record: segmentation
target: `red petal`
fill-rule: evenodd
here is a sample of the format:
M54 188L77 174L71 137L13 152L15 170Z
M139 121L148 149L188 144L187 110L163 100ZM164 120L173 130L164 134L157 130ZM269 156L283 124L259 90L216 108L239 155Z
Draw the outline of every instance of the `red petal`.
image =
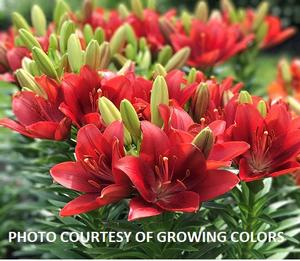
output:
M231 172L223 170L214 170L210 171L207 171L207 174L204 180L202 180L202 181L198 187L198 192L200 197L200 201L207 201L215 198L229 191L236 186L239 182L239 178Z
M219 144L215 144L209 156L209 160L222 161L230 161L234 159L245 152L250 148L249 144L245 142L233 141L231 142L226 142Z
M21 134L31 138L35 138L35 136L27 131L23 125L19 124L19 123L7 118L5 118L0 120L0 125L6 127L15 131Z
M154 165L158 160L160 156L165 156L170 147L170 142L167 135L161 129L147 121L143 121L141 124L143 136L143 140L142 141L140 157L150 165Z
M55 139L55 134L57 130L59 127L59 123L55 122L45 121L37 122L28 126L26 126L26 130L33 135L38 138L45 139Z
M101 194L102 195L98 198L98 202L105 202L103 201L110 202L115 202L127 197L129 195L130 191L130 190L129 186L127 186L116 184L112 184L102 189Z
M138 219L143 218L154 216L156 216L162 213L162 212L159 208L154 205L148 203L142 199L137 197L135 198L133 198L130 202L130 209L128 217L128 220L131 221Z
M144 164L144 163L141 158L139 158L131 156L127 156L123 158L116 162L115 167L116 168L124 172L130 179L133 184L144 199L148 201L153 201L155 197L155 196L154 192L150 189L156 187L155 180L155 174L154 174L152 169L150 169L148 165Z
M197 193L189 191L182 191L184 192L180 192L169 195L164 199L158 200L157 205L161 208L165 210L171 211L192 212L194 212L198 210L200 202L199 201L199 196Z
M59 214L62 216L68 216L75 215L88 212L103 206L106 205L98 202L97 201L97 197L99 197L99 193L88 193L90 194L85 194L78 197L66 204Z
M53 179L64 187L82 192L95 192L100 191L100 188L96 188L96 187L91 185L88 181L91 180L97 183L97 179L96 181L91 174L90 174L83 168L81 163L77 162L64 162L59 164L58 164L51 168L50 173Z

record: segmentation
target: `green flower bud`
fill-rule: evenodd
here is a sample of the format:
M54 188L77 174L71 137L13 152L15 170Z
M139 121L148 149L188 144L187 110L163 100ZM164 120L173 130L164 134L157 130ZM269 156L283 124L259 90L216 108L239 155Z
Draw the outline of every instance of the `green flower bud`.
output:
M156 76L161 76L165 77L167 74L166 70L165 69L162 65L158 63L158 64L155 65L154 70L154 78L158 77Z
M100 65L100 47L97 41L95 40L91 40L86 49L85 56L85 64L89 65L93 70L95 70L99 69Z
M142 0L131 0L131 7L132 11L139 19L143 20L144 18L144 14L143 9L144 11L143 5L141 1Z
M47 23L45 15L43 11L38 5L34 5L31 10L31 18L32 24L35 29L37 35L40 36L44 36L46 33L47 27Z
M82 8L83 18L86 20L90 18L93 12L93 8L94 9L92 0L84 0Z
M159 19L159 25L161 30L163 34L166 39L170 40L170 35L171 35L176 31L175 27L171 21L163 17Z
M208 18L209 12L208 7L205 1L199 1L196 7L195 12L195 17L199 20L205 22L209 19Z
M70 67L68 59L68 55L66 52L61 58L58 64L57 72L59 76L62 76L66 71L70 71Z
M110 44L107 42L103 42L100 46L100 62L99 69L107 69L111 61L111 53Z
M54 66L52 62L47 55L43 50L37 47L33 47L32 52L33 58L36 63L38 67L41 71L42 72L52 78L58 80L58 76Z
M266 104L264 100L260 100L257 106L257 110L258 110L262 117L266 117L267 113L267 108Z
M135 49L135 53L137 51L138 45L138 41L135 33L133 29L129 24L125 24L125 28L127 37L127 42L131 44Z
M133 60L135 59L137 54L136 55L135 48L131 45L133 44L127 44L125 50L125 54L128 59Z
M139 67L143 70L148 70L151 64L151 53L149 49L148 49L146 50L145 50L142 57L141 62L139 65Z
M105 40L105 33L103 29L99 27L95 30L94 39L98 41L98 42L100 46Z
M122 55L118 53L113 56L114 64L119 68L124 66L128 60L127 59L127 58Z
M258 28L255 34L256 36L256 41L259 43L257 44L261 44L265 38L266 35L268 31L268 24L264 22L258 27Z
M223 97L223 105L225 106L230 101L233 96L234 98L234 94L231 92L233 91L228 90L224 91L224 93L222 99Z
M80 41L77 35L76 34L72 34L69 38L67 47L68 59L72 72L74 72L78 73L80 70L83 64L83 60L84 56L82 50Z
M184 47L174 54L173 56L168 62L165 67L166 71L168 72L174 69L179 69L183 67L186 63L189 58L190 54L191 51L189 47Z
M206 83L200 83L198 87L196 92L193 98L191 107L193 116L194 116L195 121L199 123L201 119L206 113L209 106L210 95L208 87Z
M196 81L197 73L198 72L195 68L191 68L191 69L189 73L187 78L187 82L190 84L195 82Z
M110 41L111 53L113 55L119 52L120 50L124 45L126 41L127 36L126 35L126 25L122 25L124 26L119 27L115 32L112 37Z
M181 21L182 21L185 32L188 35L190 32L191 25L192 21L192 18L190 14L186 11L183 11L181 15Z
M83 29L83 33L85 41L87 44L91 42L90 41L94 38L94 35L92 27L88 24L86 24Z
M214 137L212 131L209 127L205 127L207 128L202 129L198 135L196 136L192 142L195 146L201 150L205 158L209 158L208 157L212 148L214 144Z
M3 45L5 44L0 43L0 64L6 68L9 68L9 66L7 58L7 50L5 46Z
M59 42L60 46L60 50L62 53L62 54L66 53L67 50L68 40L73 33L75 33L75 26L73 22L71 21L65 21L62 25L60 32L60 40Z
M169 96L167 84L163 76L157 76L155 80L154 81L151 93L150 103L151 117L151 122L156 125L160 127L163 125L163 121L160 114L159 109L159 105L163 104L168 105L169 105Z
M253 104L252 98L250 94L246 91L241 91L238 98L239 104Z
M281 59L280 63L279 64L280 71L283 79L285 83L289 84L290 83L292 82L292 74L289 63L288 62L286 59Z
M32 33L24 29L20 29L19 32L19 34L20 38L26 47L30 50L34 47L42 48L38 41L37 40L32 34Z
M252 28L255 32L257 30L264 20L266 16L267 15L269 10L269 6L268 2L264 1L262 2L261 2L257 9L256 13L255 14L254 22Z
M122 120L121 114L117 108L110 100L105 97L101 97L98 101L99 110L101 114L102 119L105 125L107 126L116 121L118 121ZM124 141L126 145L128 145L132 143L132 140L130 134L126 128L125 126L124 131Z
M141 131L140 122L137 114L132 104L127 100L125 99L121 102L120 107L120 111L123 123L131 135L134 139L136 141L141 139Z
M59 25L64 15L70 12L70 8L66 2L62 0L56 0L56 3L53 15L53 19L56 25Z
M147 8L151 10L154 10L155 12L156 8L156 3L157 5L156 0L148 0L147 3Z
M57 50L58 46L58 41L57 36L53 33L52 32L49 38L49 49L56 50Z
M290 96L288 96L287 101L291 109L298 115L300 115L300 102L294 98Z
M217 10L213 10L211 14L209 19L211 20L215 19L216 20L220 20L221 22L222 18L222 14Z
M117 75L123 75L127 72L133 68L134 68L134 63L132 61L128 60L126 60L123 65L121 69L118 71Z
M20 29L24 29L28 31L32 30L31 29L30 27L23 16L17 12L13 12L12 15L12 22L15 27L19 30Z
M173 52L171 46L167 45L163 47L158 54L158 63L163 64L161 65L166 65L167 63L171 58L173 54Z
M141 37L139 40L139 48L142 52L146 50L147 49L148 49L147 39L146 41L145 37Z
M25 88L46 99L48 98L46 93L43 88L39 86L32 75L23 69L18 69L15 73L16 76L19 83L21 87Z
M118 12L120 15L122 19L126 19L130 14L130 13L127 8L126 5L125 5L121 3L121 4L118 5Z

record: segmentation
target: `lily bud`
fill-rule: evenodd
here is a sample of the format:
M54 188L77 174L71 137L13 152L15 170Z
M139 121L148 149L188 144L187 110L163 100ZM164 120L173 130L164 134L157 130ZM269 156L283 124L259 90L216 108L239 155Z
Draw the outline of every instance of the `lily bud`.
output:
M100 65L100 47L97 41L95 40L91 40L86 49L85 56L85 64L89 65L93 70L95 70L99 69Z
M154 70L154 77L156 78L157 76L161 76L165 77L167 74L166 70L165 69L162 65L158 63L158 64L155 65Z
M143 54L140 64L141 65L139 65L142 70L148 70L151 64L151 53L149 49L146 49Z
M192 144L193 144L202 151L203 154L205 158L209 158L208 157L212 148L214 144L214 138L212 130L208 127L202 129L198 135L193 139Z
M108 125L115 121L122 120L121 115L121 114L117 108L110 100L103 96L104 97L100 97L98 101L99 109L102 118L105 125Z
M205 1L199 1L196 7L195 12L195 17L199 20L205 22L208 20L208 14L209 12L208 7Z
M246 91L241 91L239 95L238 100L239 104L253 104L252 98L250 94Z
M258 28L255 34L256 35L256 39L259 45L260 44L261 44L265 38L266 35L268 31L268 24L265 22L263 22Z
M62 0L56 0L56 3L54 11L53 19L56 25L59 25L61 21L62 18L65 14L70 12L70 8L66 2Z
M75 33L75 26L73 22L69 21L65 21L62 25L60 32L60 40L59 42L60 46L60 50L63 54L66 53L67 50L68 40L71 35L71 34Z
M159 19L159 23L160 29L161 30L163 34L166 39L170 40L170 35L171 35L176 31L175 27L170 20L167 19L163 17Z
M114 63L118 68L122 67L129 61L131 60L127 60L127 58L122 55L118 53L113 56Z
M233 12L235 12L235 8L231 1L229 0L221 0L221 8L223 12L228 12L229 14Z
M68 59L68 54L66 53L63 55L62 55L60 60L59 63L57 71L59 76L62 76L66 71L70 71L70 67Z
M191 51L192 50L188 47L184 47L174 54L173 56L168 62L165 67L166 71L168 72L174 69L179 69L183 67L186 63L189 58Z
M121 114L119 110L117 108L110 100L105 97L101 97L98 101L99 110L101 114L102 119L105 125L107 126L116 121L118 121L122 120ZM132 141L131 136L125 126L124 131L124 141L126 145L128 145L132 143Z
M35 29L37 35L40 36L44 36L46 33L47 27L47 23L45 15L43 11L38 5L34 5L31 10L31 18L32 24Z
M169 105L169 96L167 84L163 76L157 76L153 84L150 101L151 118L151 122L156 125L160 127L163 125L163 121L160 114L159 109L159 105L163 104L168 105Z
M147 40L143 37L142 36L139 40L139 49L142 51L146 51L144 50L148 49Z
M139 19L143 20L144 18L144 14L143 9L144 11L143 5L141 1L142 0L131 0L131 7L132 11Z
M232 91L230 90L226 90L225 92L224 90L223 99L223 105L225 106L230 101L233 96L234 98L234 95Z
M57 36L53 33L52 32L49 38L49 51L50 49L53 50L57 50L58 48L58 41Z
M87 20L92 16L93 10L93 4L92 0L84 0L83 5L83 9L82 7L83 13L83 17L86 21Z
M83 33L85 41L87 44L91 42L90 41L94 38L94 35L92 27L88 24L86 24L83 29Z
M187 78L187 82L190 84L195 82L196 80L197 74L197 70L195 68L191 68L190 72L189 73Z
M48 98L46 93L43 88L40 87L36 82L33 76L29 73L23 69L18 69L15 73L16 76L19 83L21 87L28 89L38 95L46 99Z
M135 51L137 51L138 43L138 41L135 33L133 29L129 24L125 24L125 28L127 37L127 42L131 44L135 49Z
M264 100L260 100L257 106L257 110L258 110L262 117L266 117L267 113L267 108L266 104Z
M84 58L82 50L80 41L77 35L76 34L72 34L69 38L68 41L67 50L69 63L72 71L77 73L78 72L79 72L83 64L83 58Z
M100 27L99 27L95 30L94 39L98 41L99 45L103 43L105 40L105 34L104 30Z
M53 64L49 58L43 50L37 47L33 47L32 52L33 58L37 65L40 70L45 74L54 79L58 79L58 77L57 73Z
M147 3L147 8L151 10L156 10L156 0L148 0Z
M99 69L106 69L110 63L111 59L111 55L110 44L107 42L103 42L100 46L100 60Z
M183 24L184 29L186 34L189 34L191 26L192 21L192 17L191 16L187 11L183 11L181 15L181 20Z
M120 111L123 123L131 135L134 139L136 141L141 139L141 131L140 122L137 114L132 104L127 100L125 99L121 101L120 107Z
M269 6L268 2L264 1L258 6L256 13L255 14L254 22L252 28L252 29L256 31L260 25L261 25L265 18L269 10Z
M280 68L280 71L283 79L285 83L289 84L290 82L291 84L292 78L292 74L289 63L288 62L286 59L282 59L279 64Z
M12 22L15 27L19 30L20 29L24 29L29 31L31 30L30 27L23 16L17 12L13 12L12 15Z
M130 71L134 71L134 63L132 61L128 60L126 60L123 65L121 69L117 72L117 75L123 75L127 72Z
M220 20L221 22L222 18L222 14L217 10L213 10L211 14L209 19L212 20L216 19L214 20Z
M205 83L201 83L198 87L195 96L193 97L192 104L192 112L196 122L200 122L201 119L205 114L206 113L209 106L210 95L208 87L209 86Z
M19 34L20 38L26 47L30 50L34 47L42 48L38 41L37 40L32 34L32 33L24 29L20 29L19 32Z
M7 58L7 50L3 44L1 42L0 45L0 64L6 68L9 68L9 66Z
M127 38L126 33L126 26L124 25L120 27L119 27L115 32L112 37L110 41L111 54L113 55L119 52L122 47L123 47L125 43Z
M163 65L164 65L169 61L173 54L172 48L168 45L167 45L163 47L158 54L158 63L162 64Z
M287 101L291 109L298 115L300 115L300 102L294 98L290 96L288 96Z
M121 3L121 4L118 5L118 12L120 15L122 19L126 19L130 14L130 13L127 8L126 5L125 5Z

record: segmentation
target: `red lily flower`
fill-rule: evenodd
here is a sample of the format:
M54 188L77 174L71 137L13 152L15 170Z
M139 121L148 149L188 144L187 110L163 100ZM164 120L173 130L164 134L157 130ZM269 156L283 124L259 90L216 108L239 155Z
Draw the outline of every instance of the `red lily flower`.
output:
M160 18L159 14L152 10L146 9L145 9L143 13L144 18L142 19L141 19L134 14L131 14L131 15L127 17L126 22L128 22L133 28L138 38L145 37L150 45L152 50L156 51L163 47L165 43L165 40L159 26L159 18Z
M190 34L186 35L183 31L177 32L171 35L171 43L176 51L186 46L191 47L191 54L188 63L191 66L199 68L207 68L226 61L233 56L247 48L248 44L252 41L253 35L242 37L238 27L234 25L228 25L218 19L209 20L207 23L194 19L192 22Z
M128 179L114 169L115 162L124 155L123 144L123 127L121 123L117 121L107 127L103 134L95 125L90 124L83 127L79 130L77 138L77 145L75 151L76 157L76 161L65 162L55 165L50 171L52 178L57 182L67 188L85 193L69 202L61 211L59 215L64 216L74 215L91 211L111 203L116 202L128 196L130 191Z
M66 73L62 81L62 88L64 95L64 102L60 106L61 111L68 117L72 120L72 121L78 128L87 124L92 123L100 128L102 126L100 116L98 109L98 105L97 101L101 93L100 86L101 88L101 79L96 71L92 71L88 66L83 66L79 74L70 73Z
M288 111L284 103L272 105L265 118L261 116L256 107L250 104L240 104L237 109L235 121L236 122L232 129L231 140L240 141L245 141L251 145L250 150L241 156L239 163L240 173L239 175L242 180L247 182L268 177L274 177L293 172L300 169L300 164L295 160L300 151L300 132L299 119L292 120L291 115Z
M197 78L195 82L191 84L187 84L187 80L185 78L185 73L179 70L172 70L167 74L165 78L168 88L169 98L171 99L180 106L184 106L185 104L191 97L194 93L196 89L198 84L203 80L205 76L200 72L197 72Z
M263 48L267 48L275 46L283 42L292 36L296 33L296 29L292 27L286 28L287 29L282 29L281 24L281 22L279 18L275 16L267 16L265 19L265 23L267 24L268 28L268 30L261 47Z
M30 91L21 91L14 95L12 103L13 111L17 119L17 122L7 118L0 120L0 125L9 128L29 137L34 138L57 140L62 140L68 137L71 125L71 121L63 115L63 114L58 108L62 100L62 94L60 86L54 81L46 76L43 76L35 79L39 85L43 88L48 98L41 97Z
M109 99L118 107L123 99L126 99L130 101L134 104L138 101L141 100L148 102L150 101L150 94L152 86L152 82L141 77L136 76L133 69L132 71L131 69L123 75L118 75L111 77L102 80L102 85L101 89L102 91L102 95Z
M129 156L120 159L116 164L116 168L122 171L129 177L139 194L130 201L130 210L128 219L131 220L157 215L165 211L195 212L199 207L201 202L212 199L232 189L239 181L235 175L229 172L222 170L212 170L208 168L203 153L195 146L190 143L180 143L174 144L163 130L148 122L144 121L142 125L143 138L139 157Z

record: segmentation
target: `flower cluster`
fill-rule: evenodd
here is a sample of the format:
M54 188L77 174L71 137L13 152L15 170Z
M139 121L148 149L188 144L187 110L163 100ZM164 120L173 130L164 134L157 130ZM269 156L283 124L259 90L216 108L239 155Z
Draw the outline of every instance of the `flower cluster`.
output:
M20 14L13 14L14 27L9 34L3 34L0 57L1 73L12 72L21 89L13 95L12 106L15 119L0 119L0 124L31 138L46 139L59 141L72 139L76 141L74 161L58 163L50 171L53 180L67 188L80 192L79 196L68 203L61 211L62 216L81 214L124 199L129 199L129 220L155 216L167 211L176 212L196 212L203 202L211 200L233 189L240 181L248 182L295 172L300 169L297 156L300 152L300 118L290 111L290 105L283 99L266 99L251 95L242 89L243 83L236 83L232 77L219 80L202 72L226 61L260 39L260 47L266 47L277 43L290 34L292 29L282 32L278 26L277 18L265 15L265 5L255 12L249 9L240 25L231 20L234 16L233 6L226 0L223 13L210 12L204 2L199 2L194 15L184 12L179 16L173 10L162 15L155 11L152 0L145 9L139 0L132 0L132 12L120 4L119 9L107 12L92 5L92 1L85 0L80 14L74 13L64 1L60 0L56 6L53 23L48 26L42 10L36 5L32 10L32 29ZM292 66L293 78L290 82L296 91L299 87L299 69L296 61ZM286 70L279 73L279 85L285 84Z

